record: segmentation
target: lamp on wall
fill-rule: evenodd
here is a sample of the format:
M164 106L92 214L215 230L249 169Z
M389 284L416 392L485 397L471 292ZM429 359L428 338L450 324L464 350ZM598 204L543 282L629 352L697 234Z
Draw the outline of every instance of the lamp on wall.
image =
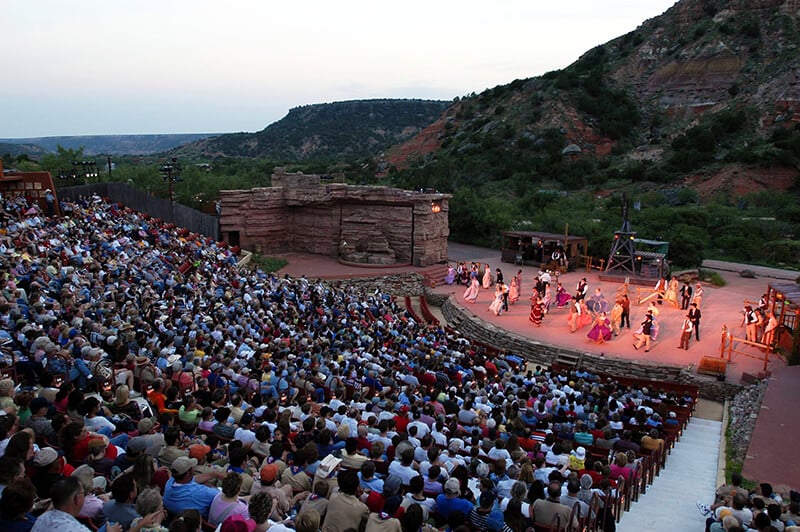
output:
M437 200L431 202L431 210L433 213L437 213L441 212L442 206L441 201Z

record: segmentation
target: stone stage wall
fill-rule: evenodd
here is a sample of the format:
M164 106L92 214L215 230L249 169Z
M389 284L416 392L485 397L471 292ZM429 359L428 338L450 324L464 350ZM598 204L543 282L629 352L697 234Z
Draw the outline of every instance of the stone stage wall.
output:
M298 252L327 255L353 262L372 264L411 264L424 267L447 260L448 216L450 195L414 192L377 186L353 186L337 183L322 183L320 176L290 173L277 168L270 187L247 190L220 190L220 231L223 239L259 254Z

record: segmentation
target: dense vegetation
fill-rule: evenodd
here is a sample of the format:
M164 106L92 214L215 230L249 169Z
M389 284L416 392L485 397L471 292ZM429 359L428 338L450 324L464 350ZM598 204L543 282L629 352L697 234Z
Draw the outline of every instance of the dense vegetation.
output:
M279 161L297 161L320 160L337 161L371 156L410 137L437 119L451 102L423 100L380 99L339 102L301 106L290 110L287 116L257 133L241 133L224 135L178 149L177 153L192 157L203 155L263 158Z

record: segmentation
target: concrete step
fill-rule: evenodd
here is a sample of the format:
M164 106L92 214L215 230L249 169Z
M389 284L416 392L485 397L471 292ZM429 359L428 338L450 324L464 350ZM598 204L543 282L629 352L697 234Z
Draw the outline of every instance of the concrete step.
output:
M667 461L666 467L648 489L622 518L617 528L618 532L638 532L646 530L674 530L689 531L704 530L705 519L696 508L696 501L702 501L710 504L716 487L717 467L722 431L722 422L693 417L680 440L675 446Z

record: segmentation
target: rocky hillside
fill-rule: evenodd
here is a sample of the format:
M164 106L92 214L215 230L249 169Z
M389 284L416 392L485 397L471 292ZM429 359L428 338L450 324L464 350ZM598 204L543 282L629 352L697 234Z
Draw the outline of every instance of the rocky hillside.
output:
M750 172L781 175L781 180L749 179L753 190L794 187L800 155L800 0L682 0L662 15L647 21L634 31L592 49L567 68L540 77L514 81L457 102L439 120L408 142L391 149L382 161L383 170L399 169L399 182L412 186L429 186L447 191L492 181L507 182L519 195L542 183L568 189L605 185L616 180L682 187L690 186L697 181L727 175L723 192L738 193L743 186L729 175ZM721 190L706 187L709 196Z
M339 102L303 106L290 110L287 116L256 133L229 134L203 140L175 150L177 154L189 157L242 157L263 158L278 161L343 160L374 156L389 147L409 139L440 116L451 102L423 100L378 99Z

